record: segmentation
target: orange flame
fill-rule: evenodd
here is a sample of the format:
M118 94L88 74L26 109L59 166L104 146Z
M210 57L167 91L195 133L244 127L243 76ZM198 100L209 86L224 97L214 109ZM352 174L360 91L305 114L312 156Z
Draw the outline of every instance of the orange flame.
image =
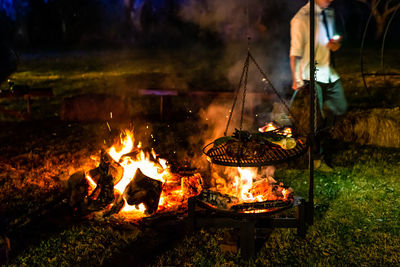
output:
M261 202L269 200L288 200L291 195L292 191L289 187L289 189L284 188L282 185L277 185L275 180L271 176L261 179L257 173L257 168L238 168L238 174L234 175L233 181L230 187L228 182L223 188L217 186L216 190L222 193L232 195L237 197L239 203Z
M262 127L259 128L259 131L262 132L266 132L275 130L279 127L277 126L272 122L270 122L268 123Z
M283 129L282 134L287 136L288 137L292 137L293 133L292 134L292 129L288 127L287 127Z
M163 182L163 190L160 197L158 210L163 210L181 206L183 201L193 195L183 193L179 183L177 183L172 187L175 178L170 172L165 159L157 159L157 155L153 149L150 153L145 153L141 148L141 143L139 142L135 149L134 144L134 133L126 129L120 137L120 142L114 145L107 150L107 153L117 162L122 166L124 171L121 179L114 186L115 195L122 195L125 204L119 213L127 217L132 217L136 218L145 216L145 211L146 209L143 203L136 205L129 205L123 195L124 192L129 183L133 180L138 169L145 175L150 178ZM90 186L90 191L93 191L97 185L95 181L87 174L86 177ZM133 156L125 156L132 151L138 152L133 154Z
M264 132L273 131L279 128L278 127L278 126L273 123L274 122L270 122L268 123L262 127L258 128L259 132ZM279 131L279 133L288 137L292 137L293 133L292 134L292 129L288 127L283 128L285 129Z

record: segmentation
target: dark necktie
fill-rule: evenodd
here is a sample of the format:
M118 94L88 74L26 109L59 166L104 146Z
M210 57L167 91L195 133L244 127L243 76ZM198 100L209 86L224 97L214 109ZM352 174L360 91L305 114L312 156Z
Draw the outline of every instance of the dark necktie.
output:
M325 27L326 33L329 41L331 38L328 25L327 19L326 15L325 10L322 10L321 14L322 12L322 15L323 23Z

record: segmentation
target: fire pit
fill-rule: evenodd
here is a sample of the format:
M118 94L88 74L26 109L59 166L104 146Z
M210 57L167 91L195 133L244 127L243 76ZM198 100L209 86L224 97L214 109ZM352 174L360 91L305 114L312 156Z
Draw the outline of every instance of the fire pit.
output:
M293 195L292 189L276 183L272 177L261 179L253 182L253 177L246 176L247 169L238 169L241 170L241 181L236 181L236 193L226 194L212 190L204 190L199 194L190 198L188 206L189 211L189 222L193 229L206 227L229 228L239 229L240 233L240 245L243 258L249 258L255 256L255 240L258 238L265 238L267 233L274 228L297 228L297 232L300 236L304 236L306 231L306 224L305 215L306 211L305 200L301 197Z
M265 233L274 228L296 228L299 235L304 236L306 231L306 220L311 216L306 208L306 201L301 197L293 196L292 191L281 184L277 185L272 177L260 178L256 175L245 176L241 175L240 180L235 181L236 194L225 195L220 192L204 191L200 194L189 199L189 215L193 228L211 227L240 229L240 246L243 259L255 256L255 238L260 237L266 237ZM250 62L254 63L260 73L271 89L275 92L292 116L290 110L266 76L250 53L248 52L234 101L231 109L224 136L217 139L203 148L204 153L210 163L223 166L238 167L240 173L245 172L242 167L261 167L289 161L304 154L309 147L307 139L294 136L290 127L280 127L271 122L260 128L257 134L242 130L244 106L247 88L248 71ZM226 136L238 96L242 88L243 94L240 127L230 136Z
M284 228L297 228L299 236L305 236L306 231L305 208L305 200L300 197L294 197L292 201L286 203L278 201L271 201L263 203L269 208L257 209L250 213L240 211L230 210L226 210L213 207L208 203L203 200L201 196L199 197L193 197L189 199L189 221L194 229L206 227L229 228L240 229L240 238L241 256L245 259L255 256L255 238L264 238L271 229L279 227ZM295 216L284 215L284 211L295 208Z

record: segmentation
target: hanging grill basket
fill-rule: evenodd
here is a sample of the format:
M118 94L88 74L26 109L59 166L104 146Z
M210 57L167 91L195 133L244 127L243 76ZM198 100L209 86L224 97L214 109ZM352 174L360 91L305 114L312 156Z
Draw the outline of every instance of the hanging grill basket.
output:
M255 167L278 164L298 157L307 151L307 140L300 138L296 138L292 137L291 139L294 143L294 147L290 149L284 148L276 144L269 142L260 142L256 140L243 141L243 140L232 138L221 144L217 143L218 139L203 148L204 153L213 164L236 167Z
M245 61L238 88L236 92L226 129L223 137L217 139L203 148L203 152L213 164L236 167L257 167L271 165L291 160L300 156L307 151L308 145L306 138L294 137L289 138L282 133L282 129L278 129L262 133L256 133L252 134L242 130L243 114L247 87L248 71L250 61L253 62L269 86L279 98L288 111L292 118L295 119L289 108L267 77L248 50L247 57ZM236 130L233 136L227 136L227 132L238 96L239 92L242 86L243 81L243 93L242 108L240 124L240 130Z

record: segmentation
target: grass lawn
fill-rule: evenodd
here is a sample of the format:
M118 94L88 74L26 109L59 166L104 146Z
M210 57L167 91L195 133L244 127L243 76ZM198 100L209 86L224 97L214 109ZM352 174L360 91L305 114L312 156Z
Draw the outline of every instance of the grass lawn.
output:
M313 265L324 266L328 265L395 266L399 264L400 258L399 248L400 242L400 228L398 223L400 214L398 207L400 154L398 150L387 150L375 147L357 147L345 144L334 158L338 166L332 174L316 172L315 197L316 212L314 225L310 227L304 239L296 236L296 231L291 229L278 229L274 231L262 247L254 261L242 262L236 255L224 254L219 251L219 243L223 238L223 231L202 231L193 236L189 235L179 246L162 255L158 260L159 266L180 266L193 264L202 266L225 265L231 266L242 265L256 266L297 265L306 266ZM293 169L278 170L275 176L279 180L296 188L296 194L307 196L307 171Z
M315 172L315 219L305 238L297 237L295 229L275 229L261 246L256 258L245 262L236 254L225 253L220 250L220 244L227 229L204 229L194 233L184 232L181 227L183 222L169 218L149 227L123 220L119 216L98 220L83 220L72 218L57 220L57 214L63 212L55 210L37 218L37 223L18 224L13 220L54 202L65 191L65 180L76 170L88 163L90 156L97 153L106 139L110 137L105 123L64 122L59 119L60 105L64 98L83 93L108 93L132 99L137 98L137 90L145 88L165 88L183 91L205 88L212 90L232 88L224 74L228 63L218 50L198 48L186 51L151 51L144 49L113 51L22 54L19 70L11 76L16 82L34 87L52 87L55 95L52 99L34 99L32 103L32 121L20 121L2 114L0 140L3 145L0 149L0 226L7 228L10 224L20 225L19 230L3 236L0 241L2 265L6 263L4 254L8 253L8 264L15 266L52 266L57 265L95 266L102 265L135 266L246 266L329 265L400 266L400 149L336 141L331 157L336 169L331 173ZM371 103L363 86L359 70L358 50L348 49L338 56L338 64L351 110L398 106L398 82L395 77L384 81L378 80L371 84L370 92L376 101ZM174 122L150 121L143 120L136 122L138 131L143 130L142 138L149 140L153 132L161 140L154 144L156 151L187 151L189 135L202 129L194 114L192 119ZM307 172L305 156L296 162L276 165L275 179L293 188L296 195L307 197ZM1 99L0 104L6 108L23 111L25 107L24 99ZM125 124L110 123L116 130ZM145 132L147 124L151 124L152 132ZM383 86L388 94L380 94ZM195 153L201 155L201 145Z

